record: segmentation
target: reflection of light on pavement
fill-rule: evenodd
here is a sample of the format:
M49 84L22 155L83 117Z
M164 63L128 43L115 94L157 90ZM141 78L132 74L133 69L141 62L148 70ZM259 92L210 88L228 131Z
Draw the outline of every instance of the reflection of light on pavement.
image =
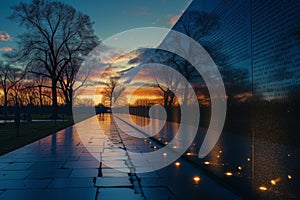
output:
M199 176L194 176L193 179L194 183L197 184L199 183L201 179L200 178Z
M268 190L267 189L267 187L263 186L261 186L260 185L259 190L264 191Z
M175 162L175 166L178 167L182 164L179 162Z
M234 174L231 172L226 172L225 175L228 176L232 176Z

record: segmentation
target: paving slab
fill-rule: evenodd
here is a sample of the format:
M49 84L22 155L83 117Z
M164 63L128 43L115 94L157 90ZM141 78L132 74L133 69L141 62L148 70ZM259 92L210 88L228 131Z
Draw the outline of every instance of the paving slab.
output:
M3 170L12 171L18 171L25 170L31 167L32 164L33 166L33 163L23 163L19 162L21 163L11 163L6 166L2 168Z
M94 178L56 178L49 184L47 188L86 188L84 187L92 188L94 186L93 179Z
M22 180L0 180L0 189L20 189L37 188L46 188L49 184L51 181L51 179L44 179L40 180L32 179L26 179Z
M45 169L40 169L32 171L26 178L33 179L38 179L51 178L55 177L56 178L68 177L70 175L71 171L71 169L55 169L55 170L44 168Z
M98 175L99 169L82 168L76 168L78 169L73 169L69 177L71 178L88 177L97 177Z
M69 161L65 163L63 167L66 168L99 168L100 164L100 162L96 160L88 160L84 161L79 161L81 162L75 161Z
M59 169L63 167L61 166L63 166L65 162L59 161L36 161L38 162L34 162L29 168L31 170L48 169Z
M97 200L109 199L114 200L144 200L144 197L140 194L136 194L134 190L129 188L101 188L98 190L99 192Z
M29 174L33 172L31 170L17 171L7 171L1 170L0 173L0 180L4 180L19 179L23 179L29 175Z
M37 189L25 190L8 190L2 193L0 197L0 200L31 200L35 199L50 200L68 200L66 199L75 200L94 200L95 198L97 189L95 188L74 188L72 189L45 189L41 190Z
M103 178L104 177L128 177L128 173L119 171L115 169L111 168L105 168L101 170Z
M132 187L132 183L130 181L128 177L98 177L96 180L96 184L94 184L98 187Z

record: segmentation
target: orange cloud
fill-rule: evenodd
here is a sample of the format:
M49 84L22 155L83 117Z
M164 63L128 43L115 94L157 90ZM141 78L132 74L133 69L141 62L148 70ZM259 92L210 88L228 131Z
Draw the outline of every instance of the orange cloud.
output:
M6 51L4 52L12 51L14 49L10 47L2 47L4 48L0 48L0 51ZM1 35L0 37L1 39Z
M6 32L6 37L8 41L11 41L11 36L7 33Z
M1 33L0 31L0 40L3 41L11 41L11 36L7 33Z
M181 16L181 14L175 15L170 14L168 15L169 23L169 24L173 26L174 25L175 25L177 21L178 21Z

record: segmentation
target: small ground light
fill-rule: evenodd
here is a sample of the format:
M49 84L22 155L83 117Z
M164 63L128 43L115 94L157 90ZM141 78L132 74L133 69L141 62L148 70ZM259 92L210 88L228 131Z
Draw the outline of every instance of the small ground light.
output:
M157 149L157 146L153 146L153 149Z
M218 158L220 158L220 155L215 156Z
M274 180L272 180L270 181L272 185L276 185L276 181Z
M277 184L280 180L280 178L276 178L278 179L274 179L269 182L273 185L277 185Z
M167 156L167 153L163 153L163 156Z
M182 164L179 162L175 162L175 166L178 167Z
M234 174L231 172L226 172L225 175L228 176L232 176Z
M287 175L288 179L292 179L292 176L291 175Z
M222 150L220 150L219 153L222 153Z
M248 157L247 160L248 161L252 160Z
M145 140L144 138L144 142L147 142L146 138Z
M187 155L188 156L192 155L193 154L189 152L185 154Z
M242 170L242 166L238 166L238 169L241 170Z
M173 146L174 149L178 148L176 147L178 146Z
M164 142L165 145L169 144L167 143L169 142Z
M193 179L194 183L198 184L200 181L201 180L199 176L194 176Z
M261 186L260 185L259 190L264 191L268 190L267 189L267 187L263 186Z
M210 163L211 162L207 161L203 163L206 165L209 165Z

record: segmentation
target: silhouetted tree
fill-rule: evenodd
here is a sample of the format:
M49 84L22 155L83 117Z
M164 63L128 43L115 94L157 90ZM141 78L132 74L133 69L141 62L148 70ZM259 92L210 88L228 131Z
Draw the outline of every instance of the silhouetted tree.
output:
M20 87L19 82L21 81L24 76L25 73L20 69L11 67L10 65L6 64L5 64L1 62L0 65L0 87L2 88L3 92L3 99L4 113L5 117L7 114L7 108L9 100L10 93L13 89L14 93L12 96L13 96L16 104L17 100L18 94Z
M115 91L117 86L118 80L121 78L119 77L110 77L107 81L103 83L105 87L104 90L104 98L107 98L108 99L110 108L111 108L113 103L116 99L117 98L114 94Z
M20 26L25 27L28 31L18 36L20 40L18 43L19 47L20 58L24 61L28 61L28 67L30 72L47 77L51 80L52 100L52 104L53 110L52 117L57 118L58 111L57 92L57 84L72 60L77 59L78 60L88 54L98 43L98 39L93 30L93 24L90 19L90 17L76 10L72 7L60 2L43 0L34 0L29 4L21 2L19 5L12 7L13 13L9 18L18 22L19 22Z

